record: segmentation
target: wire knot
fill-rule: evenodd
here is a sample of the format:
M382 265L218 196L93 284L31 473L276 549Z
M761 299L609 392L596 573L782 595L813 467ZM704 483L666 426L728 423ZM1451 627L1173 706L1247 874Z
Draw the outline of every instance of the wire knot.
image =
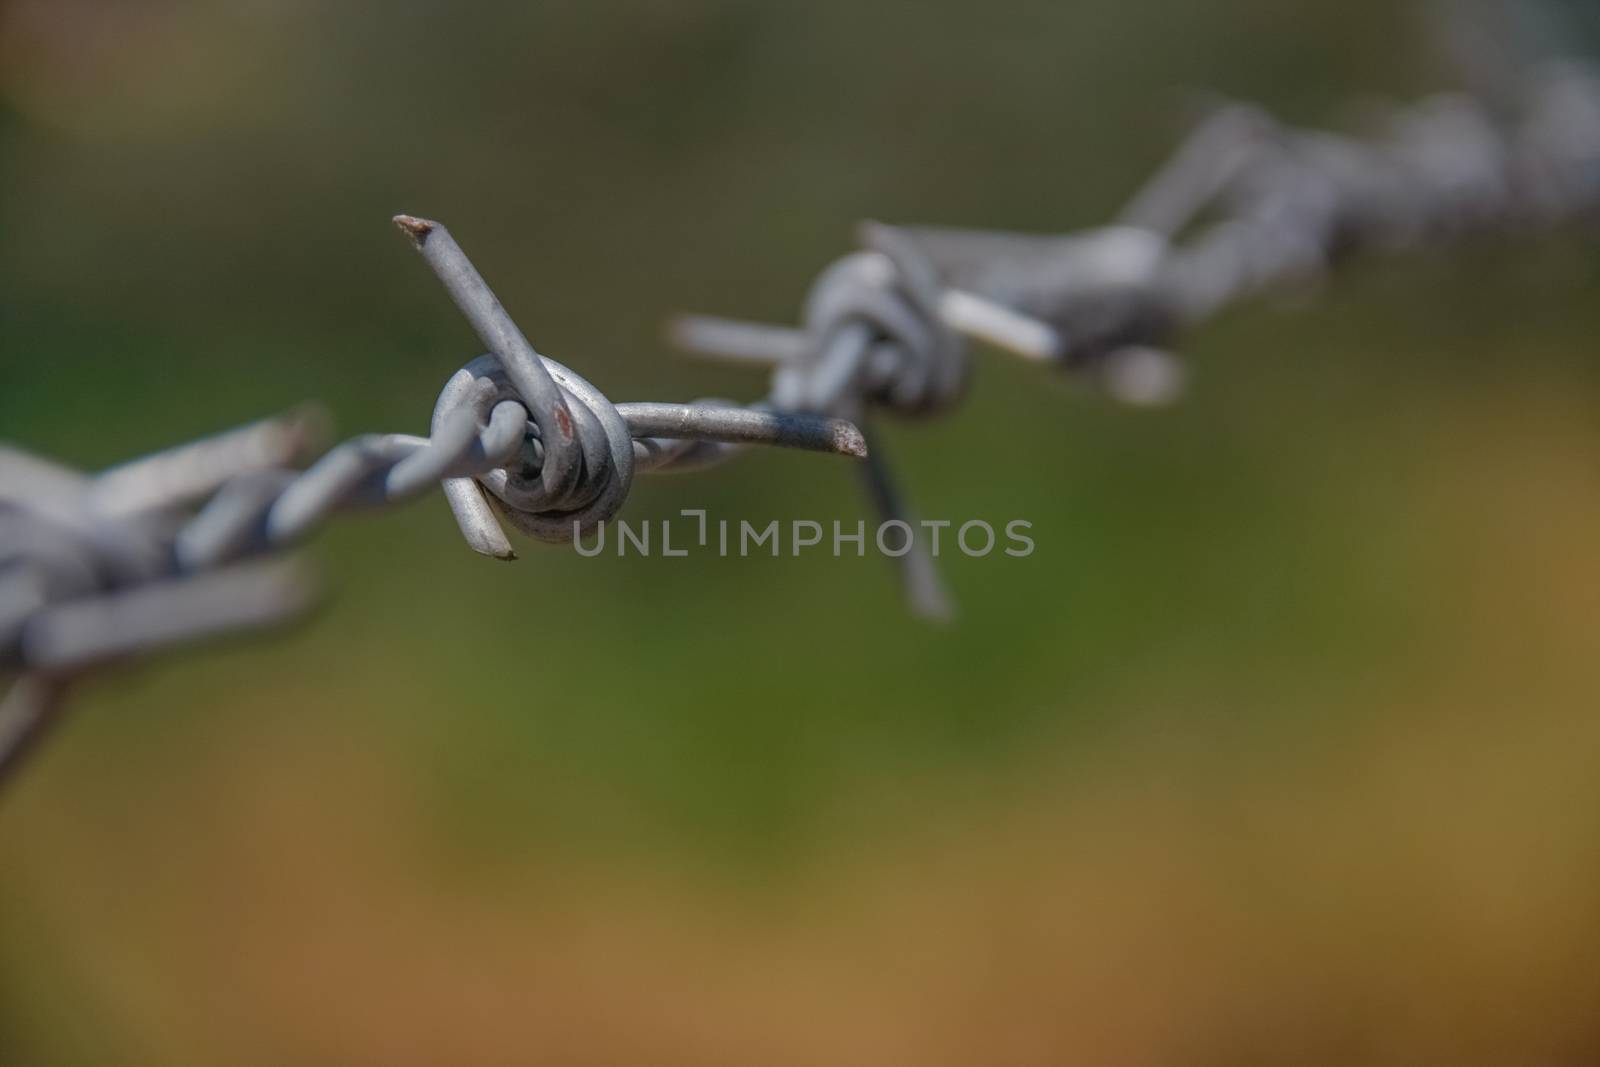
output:
M516 558L494 511L530 537L547 542L570 542L585 535L616 514L625 502L636 470L701 467L757 443L863 458L867 448L860 430L845 421L710 401L695 404L633 403L617 406L579 374L535 351L445 227L429 220L400 215L396 219L491 353L469 363L448 381L435 404L431 440L419 442L427 451L408 474L408 483L438 477L464 537L475 551L502 559Z
M903 232L877 223L863 226L863 242L869 247L838 260L819 277L808 296L803 317L806 341L794 359L785 362L773 377L772 402L782 409L858 417L866 404L880 405L903 415L926 415L950 408L963 397L970 373L966 341L940 315L945 290L933 267Z
M473 475L446 480L446 491L452 502L477 499L467 510L477 524L489 517L479 486L491 495L505 519L528 536L547 542L568 542L615 515L627 498L635 469L632 433L615 405L588 381L555 360L536 356L555 390L520 390L500 358L485 354L465 366L448 381L435 406L432 429L435 439L458 435L490 435L496 420L515 427L515 435L501 434L494 454L485 458L496 465Z

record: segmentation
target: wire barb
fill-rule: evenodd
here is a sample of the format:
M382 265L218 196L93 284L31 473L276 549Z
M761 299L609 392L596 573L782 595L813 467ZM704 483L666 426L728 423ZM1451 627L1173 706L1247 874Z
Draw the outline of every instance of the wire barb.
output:
M397 505L441 485L470 547L486 555L515 558L495 513L539 540L570 542L617 512L624 502L636 470L691 469L759 444L862 459L868 453L862 432L844 418L719 402L614 404L574 371L534 350L444 225L403 215L395 218L489 350L449 378L434 408L430 435L366 434L336 446L303 470L295 469L326 421L311 408L236 429L89 476L0 446L0 668L20 673L0 711L0 784L12 773L51 719L67 681L93 669L196 640L273 625L303 612L313 601L313 583L302 563L261 558L293 547L343 509Z
M1249 297L1306 286L1356 252L1402 250L1480 235L1517 234L1595 218L1600 212L1600 74L1576 63L1522 60L1511 108L1493 108L1463 94L1443 95L1388 112L1379 130L1365 138L1289 129L1257 107L1218 105L1109 227L1079 234L1041 235L863 224L862 248L826 267L807 294L797 328L694 315L674 319L667 336L680 348L702 356L770 368L772 406L862 420L874 408L907 417L943 412L959 401L968 381L966 341L978 341L1086 376L1115 398L1135 406L1163 406L1179 397L1188 374L1168 346L1178 333ZM901 566L908 603L917 614L939 614L926 563ZM865 486L873 506L886 522L904 511L880 455Z

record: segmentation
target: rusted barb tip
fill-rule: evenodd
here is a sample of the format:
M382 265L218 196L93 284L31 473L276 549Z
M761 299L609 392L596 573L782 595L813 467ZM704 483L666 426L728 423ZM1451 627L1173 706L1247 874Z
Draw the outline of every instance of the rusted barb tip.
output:
M438 223L403 214L393 217L394 224L410 237L419 248L423 246L436 227Z
M868 447L863 432L851 422L837 419L834 429L834 440L838 453L860 459L868 458Z

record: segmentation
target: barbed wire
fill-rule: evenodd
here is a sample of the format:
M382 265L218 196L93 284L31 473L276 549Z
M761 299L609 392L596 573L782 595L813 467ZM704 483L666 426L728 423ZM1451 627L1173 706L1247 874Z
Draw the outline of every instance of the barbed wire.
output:
M859 430L844 419L720 402L615 404L576 372L535 352L447 229L436 223L402 215L396 219L490 351L450 377L435 404L430 437L370 433L342 443L302 471L292 467L318 435L320 419L314 412L293 413L142 459L91 478L12 448L0 448L0 663L25 672L0 707L0 781L51 722L66 680L102 664L200 638L267 625L301 612L312 600L311 576L299 562L260 558L295 545L341 509L400 505L440 484L470 547L503 560L516 557L497 517L540 541L572 541L618 512L638 471L686 469L722 460L751 445L770 445L861 458L866 448Z
M1380 115L1375 134L1365 138L1291 129L1252 105L1230 104L1216 108L1108 228L1061 236L863 224L860 250L826 268L810 291L798 329L704 316L684 316L669 332L677 346L699 355L771 367L773 404L784 409L836 414L859 422L870 441L868 493L886 520L909 521L870 420L874 409L909 417L941 413L960 399L968 376L965 339L982 340L1034 362L1064 367L1095 379L1114 397L1134 405L1168 404L1184 387L1185 369L1167 347L1180 334L1232 304L1266 292L1315 286L1338 264L1363 251L1399 252L1480 235L1550 229L1600 211L1600 76L1583 65L1556 62L1535 71L1521 84L1512 122L1496 121L1489 104L1465 94L1446 94ZM909 602L920 615L947 616L950 603L923 545L901 559Z
M395 218L489 350L450 377L435 405L428 437L372 433L345 442L299 470L323 430L317 411L297 411L90 476L11 448L0 447L0 668L19 676L0 706L0 782L5 780L54 718L68 681L99 665L205 637L272 624L305 610L315 586L301 561L277 557L343 509L397 505L440 486L469 547L492 558L515 558L501 520L539 541L573 542L617 514L637 472L704 468L758 444L858 457L868 497L883 519L917 529L874 431L877 412L922 418L949 412L967 392L973 340L1086 376L1129 404L1165 404L1181 393L1186 373L1169 346L1188 329L1249 296L1315 283L1351 254L1411 250L1477 235L1526 233L1600 215L1600 76L1579 63L1553 62L1529 68L1494 100L1458 92L1383 113L1365 137L1292 129L1247 104L1217 106L1108 228L1060 236L864 224L861 246L819 276L793 329L697 315L678 319L671 337L686 350L770 369L770 393L762 403L615 403L567 366L537 354L444 226L408 215ZM910 609L924 617L948 617L951 603L925 545L914 535L898 560Z

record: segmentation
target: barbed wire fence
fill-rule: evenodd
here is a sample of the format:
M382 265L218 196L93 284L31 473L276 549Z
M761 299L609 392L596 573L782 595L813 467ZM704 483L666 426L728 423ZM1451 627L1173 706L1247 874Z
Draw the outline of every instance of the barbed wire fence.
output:
M1515 236L1600 218L1600 73L1575 59L1514 57L1492 33L1460 34L1460 17L1445 22L1474 89L1383 111L1363 137L1290 128L1249 104L1217 105L1108 228L1059 236L863 224L859 249L824 270L808 296L797 328L700 316L678 319L671 337L684 350L768 369L771 387L764 402L614 403L573 370L536 352L444 226L406 215L395 218L488 349L449 379L434 406L429 437L374 433L349 440L300 469L324 434L316 411L297 411L91 475L0 445L0 668L16 678L0 706L0 785L9 780L58 714L69 683L98 667L204 638L271 625L296 616L315 599L309 570L286 552L341 511L401 504L440 486L469 547L496 559L516 556L501 521L540 542L574 542L620 511L637 472L703 469L760 444L857 458L868 497L884 522L917 529L875 432L877 414L925 418L951 412L969 387L971 341L1088 378L1128 404L1167 404L1181 392L1186 372L1171 347L1185 332L1234 302L1315 282L1356 254L1395 253L1482 236ZM898 563L909 608L925 618L949 617L951 604L925 544L909 533Z

